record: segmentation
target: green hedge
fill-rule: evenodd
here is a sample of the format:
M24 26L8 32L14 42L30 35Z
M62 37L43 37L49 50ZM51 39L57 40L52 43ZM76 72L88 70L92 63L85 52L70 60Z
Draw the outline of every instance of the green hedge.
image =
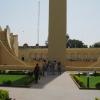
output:
M100 100L100 99L96 97L95 100Z
M96 86L97 89L100 89L100 83L97 83Z
M86 88L86 87L82 81L77 78L78 77L73 75L73 77L75 80L80 86L81 87Z
M7 90L4 90L0 89L0 100L12 100L9 98L9 94Z
M25 75L25 72L23 71L10 71L6 74L11 75Z
M12 81L10 80L5 80L4 82L3 80L3 85L5 86L9 86L8 85L10 86L12 83Z
M28 75L32 76L33 75L33 71L26 71L28 72L22 71L11 71L5 72L7 71L0 70L0 75Z

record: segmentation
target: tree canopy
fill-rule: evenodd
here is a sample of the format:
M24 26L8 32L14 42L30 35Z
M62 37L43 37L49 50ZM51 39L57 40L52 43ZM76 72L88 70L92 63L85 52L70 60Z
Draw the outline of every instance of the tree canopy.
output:
M89 47L82 42L82 41L74 39L70 39L69 35L67 33L66 38L66 48L86 48ZM48 41L49 40L45 41L45 44L47 48L48 46Z
M66 47L71 48L87 48L87 44L86 46L82 41L74 39L68 39L68 41L66 45Z
M98 42L94 43L94 44L89 47L91 48L100 48L100 42Z

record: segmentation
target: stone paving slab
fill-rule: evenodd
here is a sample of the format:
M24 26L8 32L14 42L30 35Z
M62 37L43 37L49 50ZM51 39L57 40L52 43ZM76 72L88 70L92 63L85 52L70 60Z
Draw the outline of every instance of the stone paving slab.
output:
M14 88L0 87L0 88L4 89L9 90L10 96L10 97L15 98L17 99L15 100L95 100L95 97L99 97L100 99L100 90L79 90L78 88L71 78L69 74L69 72L67 72L63 73L63 74L59 76L54 78L52 76L41 80L40 81L38 85L33 85L32 88ZM48 83L44 85L45 80ZM43 85L42 87L40 86Z

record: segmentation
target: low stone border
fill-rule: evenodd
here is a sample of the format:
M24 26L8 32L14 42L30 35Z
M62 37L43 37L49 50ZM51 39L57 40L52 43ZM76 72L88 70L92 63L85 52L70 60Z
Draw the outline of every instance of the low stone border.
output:
M94 88L85 88L80 86L73 77L73 74L70 74L70 75L72 79L79 89L88 90L100 90L100 89Z
M18 85L20 86L14 85L0 85L0 87L14 87L18 88L16 87L23 88L30 88L32 86L30 85Z

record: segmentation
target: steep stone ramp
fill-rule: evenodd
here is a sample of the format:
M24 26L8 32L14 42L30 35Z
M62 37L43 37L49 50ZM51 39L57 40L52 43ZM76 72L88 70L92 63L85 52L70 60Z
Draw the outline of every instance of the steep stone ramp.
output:
M7 68L5 69L17 69L15 70L20 69L28 69L33 68L31 66L27 66L25 63L20 60L15 56L9 52L9 51L6 47L2 42L0 39L0 64L1 68L0 69L4 67L6 67L3 69ZM21 67L18 67L19 66Z

